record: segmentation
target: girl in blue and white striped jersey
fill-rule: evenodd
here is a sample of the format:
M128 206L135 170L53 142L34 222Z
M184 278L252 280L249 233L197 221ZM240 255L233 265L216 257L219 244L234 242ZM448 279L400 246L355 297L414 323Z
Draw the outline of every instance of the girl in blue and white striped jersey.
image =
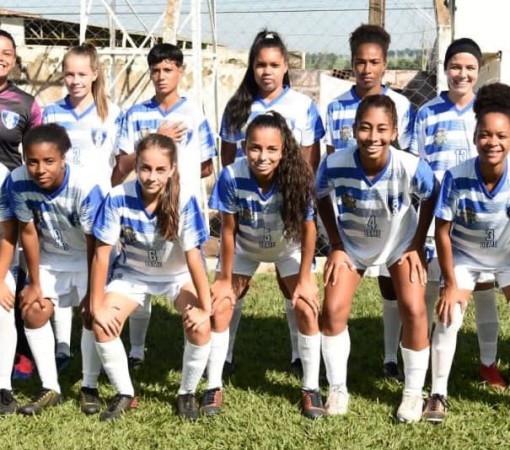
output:
M401 346L404 364L405 382L402 402L397 412L397 419L403 422L414 422L420 420L423 404L422 389L428 364L429 346L424 297L425 293L426 271L423 259L423 251L427 230L431 220L437 189L434 175L427 163L410 154L394 149L390 144L397 135L397 113L393 101L386 95L367 96L358 107L354 128L358 146L328 155L319 168L317 180L320 213L328 233L332 250L324 267L325 299L323 311L322 348L330 389L326 407L329 414L345 414L348 408L347 375L347 362L350 351L350 341L347 324L353 297L365 270L372 265L384 265L388 268L394 287L403 324ZM413 194L421 199L419 218L412 204ZM335 194L337 212L333 208L330 192Z
M435 213L435 236L439 262L444 283L436 309L438 317L432 340L432 389L424 413L424 418L429 421L440 422L444 419L447 409L447 383L455 351L458 331L462 323L465 307L479 277L487 273L494 273L499 286L510 301L510 180L507 156L510 150L510 86L497 83L484 86L479 90L473 107L477 121L474 136L478 155L447 171L444 177Z
M106 199L98 214L93 231L97 241L90 276L90 300L97 348L104 368L117 393L107 411L102 412L101 420L110 420L131 408L134 392L128 369L128 362L120 334L126 319L150 300L151 295L165 295L173 301L182 318L186 336L181 385L178 392L178 412L182 417L197 419L199 411L195 391L207 363L210 346L210 318L211 304L209 286L199 247L209 238L204 225L202 213L194 196L180 195L180 189L176 145L169 137L152 133L141 140L136 149L136 179L114 188ZM110 253L120 240L120 252L113 263L110 279L107 283Z
M221 214L221 230L220 263L216 279L212 287L212 294L214 309L211 354L208 367L208 389L201 407L205 414L217 414L222 406L222 372L229 341L229 325L233 312L231 307L248 286L251 279L261 262L274 262L280 274L282 283L289 295L296 314L298 329L298 350L303 363L302 398L303 413L308 417L315 418L324 414L318 386L320 359L320 336L317 317L319 308L318 290L312 269L316 232L313 209L314 191L313 173L301 154L301 150L283 116L274 111L257 116L248 126L245 147L246 157L224 168L215 186L210 201L210 207L219 210Z
M55 339L49 320L53 313L53 305L76 306L86 296L88 285L88 266L93 248L92 225L99 207L104 197L100 187L90 178L80 173L66 163L65 155L72 145L64 128L56 124L47 124L31 129L23 141L25 164L11 173L12 184L11 188L14 212L20 227L20 241L26 258L29 275L29 283L22 293L21 305L27 338L35 360L43 388L39 396L32 402L19 409L24 414L39 414L43 408L57 404L61 400L54 351Z
M15 355L17 340L17 333L15 325L14 306L15 280L9 269L14 257L17 238L17 225L10 201L9 169L0 163L0 288L0 341L2 348L0 355L0 415L6 415L16 412L17 404L12 394L11 375Z

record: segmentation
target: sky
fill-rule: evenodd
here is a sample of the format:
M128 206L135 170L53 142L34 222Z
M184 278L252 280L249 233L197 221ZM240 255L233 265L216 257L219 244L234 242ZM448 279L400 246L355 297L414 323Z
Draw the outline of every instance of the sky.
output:
M216 0L218 39L219 43L240 49L248 49L256 33L263 28L279 31L290 49L308 52L331 52L345 55L349 52L347 43L350 33L360 24L368 21L368 0ZM392 36L392 49L419 48L432 46L435 33L435 25L433 0L386 0L386 28ZM50 5L46 0L2 0L1 8L40 14L45 17L79 22L80 0L53 0ZM151 28L165 8L167 0L114 0L120 20L128 30L143 30L142 26L136 15L144 22L147 28ZM93 0L91 24L106 25L106 9L100 0ZM190 9L190 0L181 0L181 34L191 36L189 23L184 25L186 14ZM206 0L202 4L202 24L204 40L210 38L210 21ZM137 14L131 11L129 4Z

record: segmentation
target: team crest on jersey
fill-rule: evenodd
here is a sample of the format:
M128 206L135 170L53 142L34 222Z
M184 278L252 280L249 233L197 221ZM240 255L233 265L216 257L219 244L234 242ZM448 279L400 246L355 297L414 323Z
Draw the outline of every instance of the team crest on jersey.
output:
M71 225L76 228L80 226L80 218L77 212L72 212L68 217L68 219Z
M447 130L442 128L440 129L438 129L434 136L434 144L437 145L442 145L446 143L447 141Z
M3 110L1 113L1 119L3 124L7 129L11 130L15 128L19 122L20 118L19 114L15 112L7 110Z
M130 244L136 242L136 234L133 228L130 226L123 225L121 228L121 234L120 236L126 243Z
M241 208L238 212L238 218L244 221L251 221L253 220L253 216L252 211L248 208Z
M91 129L91 137L92 141L96 147L97 148L101 147L104 143L106 139L108 133L104 130L95 128L97 129Z
M342 194L341 199L343 207L350 210L355 210L356 208L356 199L351 193L347 192L347 193Z
M476 222L476 212L470 207L465 207L465 208L459 211L459 215L462 221L466 224L472 224Z
M342 126L342 128L340 132L340 139L343 141L349 141L353 136L353 131L352 126Z
M395 216L398 215L401 206L402 200L400 196L390 196L392 195L388 196L388 206L391 213L391 215Z

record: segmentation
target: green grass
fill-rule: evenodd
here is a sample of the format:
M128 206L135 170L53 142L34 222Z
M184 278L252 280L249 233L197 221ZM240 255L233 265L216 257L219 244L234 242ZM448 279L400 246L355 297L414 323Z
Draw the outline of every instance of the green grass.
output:
M450 399L452 407L445 423L439 426L423 423L408 425L397 424L393 418L401 396L401 386L380 378L383 354L381 304L374 279L364 280L355 299L350 324L352 346L349 364L348 382L351 395L350 411L347 417L329 417L313 422L301 417L299 410L299 382L287 374L289 359L289 345L283 303L272 275L256 276L246 302L245 313L238 337L236 352L237 371L226 385L224 410L221 416L201 419L194 424L176 418L175 397L179 382L183 340L179 317L161 301L155 301L147 345L147 363L135 382L141 406L114 423L100 423L97 417L85 417L79 412L80 359L76 356L65 379L61 380L65 400L62 405L45 412L39 417L10 416L0 419L0 449L209 449L437 449L507 449L510 441L509 413L510 394L495 392L480 384L478 376L478 351L472 308L468 312L460 337L450 383ZM501 333L499 355L508 355L510 332L508 325L509 312L500 296ZM38 382L15 383L17 397L22 403L38 390ZM100 390L103 398L109 398L114 392L103 377ZM78 321L73 338L74 354L79 354ZM506 358L501 365L506 374L510 370Z

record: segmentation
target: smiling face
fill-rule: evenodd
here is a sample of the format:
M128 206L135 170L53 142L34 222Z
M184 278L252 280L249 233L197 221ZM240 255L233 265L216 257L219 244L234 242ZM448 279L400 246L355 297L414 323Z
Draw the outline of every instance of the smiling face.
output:
M183 72L183 67L178 67L175 61L168 60L164 60L150 66L150 77L155 89L156 97L160 99L177 93L177 89Z
M470 53L457 53L451 57L447 64L447 67L445 72L449 89L449 94L455 99L466 96L473 97L473 90L478 80L479 70L478 60Z
M384 107L372 106L367 109L355 126L354 130L360 154L361 163L366 171L370 172L377 171L383 168L386 163L388 155L388 149L392 141L396 139L397 135L397 130L394 124L394 120Z
M167 150L152 146L142 151L138 156L136 169L137 175L141 188L143 196L146 201L150 201L156 198L164 190L168 180L174 174L175 168L171 161Z
M61 186L65 176L65 156L60 150L56 144L52 142L34 142L26 149L25 156L25 160L27 169L30 176L37 185L42 189L49 192L53 192Z
M257 55L254 60L252 68L254 74L254 78L259 90L259 94L266 99L271 99L277 96L283 89L283 82L284 76L288 69L284 56L280 49L276 47L267 47L259 50Z
M16 63L16 51L11 40L4 36L0 36L0 89L7 83L7 79L9 75L14 68Z
M64 83L70 95L71 101L93 101L92 87L98 76L97 71L92 69L90 58L88 56L73 54L68 54L64 63Z
M504 163L509 152L510 148L510 118L505 114L498 112L489 112L481 117L477 124L474 141L478 152L481 166L486 167L495 167Z
M253 129L245 145L246 154L249 165L257 181L262 188L267 188L272 182L276 173L277 168L280 163L283 156L283 139L279 129L270 127L258 127Z
M356 87L362 92L378 93L382 82L382 77L386 67L386 63L383 50L379 44L373 43L365 43L358 46L352 60L352 68L356 81Z

